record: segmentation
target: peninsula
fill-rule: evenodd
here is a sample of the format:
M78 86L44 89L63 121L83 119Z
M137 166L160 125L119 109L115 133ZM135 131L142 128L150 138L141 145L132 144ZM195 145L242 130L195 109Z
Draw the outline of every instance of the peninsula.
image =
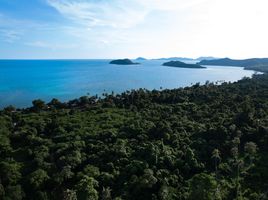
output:
M238 60L227 58L222 58L224 59L207 60L203 60L196 64L202 65L206 65L231 66L244 67L244 69L249 70L253 70L261 72L268 72L268 58L254 58L248 59Z

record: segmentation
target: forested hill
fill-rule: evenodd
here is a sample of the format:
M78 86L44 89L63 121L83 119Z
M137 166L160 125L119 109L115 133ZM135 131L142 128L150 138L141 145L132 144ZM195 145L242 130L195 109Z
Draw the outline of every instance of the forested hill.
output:
M34 100L32 109L16 110L11 106L0 112L0 199L7 200L33 199L44 200L51 199L76 200L112 200L168 200L177 199L184 200L245 199L249 200L268 199L268 75L255 75L252 79L245 78L237 83L217 85L209 83L202 86L198 84L189 87L171 90L155 91L140 90L126 92L120 95L107 95L103 100L95 97L83 97L63 104L54 98L47 106L42 100Z
M268 58L256 58L240 60L236 60L228 58L222 58L224 59L207 60L203 60L198 63L198 64L205 65L215 65L232 66L238 66L247 67L257 65L264 64L268 64Z
M223 58L223 59L205 60L203 60L196 64L203 65L210 65L229 66L238 66L243 67L246 69L258 71L264 72L268 72L268 58L256 58L240 60L236 60L228 58Z

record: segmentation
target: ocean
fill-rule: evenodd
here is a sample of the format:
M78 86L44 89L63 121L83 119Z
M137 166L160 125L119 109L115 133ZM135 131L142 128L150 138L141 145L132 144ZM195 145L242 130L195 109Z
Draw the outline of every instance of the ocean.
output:
M145 88L150 90L155 89L171 89L181 87L190 86L198 82L202 84L208 81L213 82L220 81L233 82L245 77L251 77L254 73L254 71L245 70L241 67L209 66L205 69L191 69L162 66L163 60L153 60L139 61L141 65L130 65L126 66L110 65L108 60L0 60L0 108L12 105L19 108L31 106L32 99L41 99L47 102L54 98L56 98L62 101L66 101L86 95L92 95L115 92L120 93L127 90Z

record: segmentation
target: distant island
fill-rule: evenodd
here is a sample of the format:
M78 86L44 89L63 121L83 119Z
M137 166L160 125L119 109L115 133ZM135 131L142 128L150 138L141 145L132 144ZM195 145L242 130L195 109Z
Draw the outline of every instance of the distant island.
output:
M199 61L206 60L211 60L220 59L215 57L210 56L206 56L206 58L204 55L203 57L199 57L194 60L201 60Z
M206 57L191 58L187 57L172 57L162 58L152 59L155 60L159 60L174 61L180 61L185 62L183 61L192 62L199 62L203 60L208 60L219 59L211 56L208 56Z
M222 58L224 59L207 60L203 60L196 64L203 65L211 65L228 66L232 66L243 67L248 70L252 70L264 72L268 72L268 58L258 58L244 59L238 60L227 58Z
M177 61L168 61L170 62L166 62L161 65L166 66L174 67L185 68L196 68L200 69L203 68L207 68L200 65L194 64L187 64L183 62Z
M139 57L134 60L143 61L147 60L147 59L143 57Z
M109 63L111 64L122 65L137 65L141 63L138 63L133 62L129 59L116 59L118 60L113 60Z
M170 57L166 58L158 58L153 60L166 60L169 61L167 60L180 61L194 61L196 60L192 58L180 57Z

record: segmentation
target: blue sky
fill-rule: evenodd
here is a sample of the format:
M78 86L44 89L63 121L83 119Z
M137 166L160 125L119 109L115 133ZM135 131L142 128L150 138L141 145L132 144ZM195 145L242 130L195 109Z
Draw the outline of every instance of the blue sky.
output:
M267 26L268 12L268 5L267 0L0 0L0 58L35 58L57 58L61 59L68 58L133 58L141 56L151 58L176 56L189 57L209 56L241 58L252 57L268 57L268 30Z

